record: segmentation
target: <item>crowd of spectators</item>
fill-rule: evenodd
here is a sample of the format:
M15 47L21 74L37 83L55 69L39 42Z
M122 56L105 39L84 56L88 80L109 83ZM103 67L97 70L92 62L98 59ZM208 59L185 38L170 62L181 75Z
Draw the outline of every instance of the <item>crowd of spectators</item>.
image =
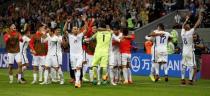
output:
M80 20L82 15L86 15L89 18L94 18L97 24L101 19L105 19L107 25L110 25L110 27L117 27L115 26L127 27L132 30L140 27L160 17L165 15L167 12L171 10L171 6L176 3L170 3L171 0L0 0L1 6L6 5L2 8L0 16L0 27L1 31L6 28L8 24L15 23L19 31L22 32L26 30L30 30L33 34L36 30L36 26L39 21L46 24L51 24L51 27L58 26L63 27L67 18L72 16L73 21L80 22L77 24L81 24Z
M186 9L190 12L187 13L188 16L190 16L190 20L189 18L188 22L192 27L193 25L196 21L198 17L198 14L201 12L203 16L202 21L200 28L209 28L210 26L210 0L185 0L183 1L187 1L184 7ZM186 14L186 12L184 16L180 14L179 14L178 10L175 16L174 15L175 22L179 29L181 28L181 26L185 19Z
M82 16L87 16L87 19L90 20L94 18L96 24L100 24L100 20L106 21L106 24L110 26L111 28L116 27L127 27L131 30L133 30L149 23L165 15L169 12L175 10L179 0L0 0L0 6L2 6L0 12L0 35L3 35L3 32L7 32L7 28L10 23L15 23L19 32L30 31L35 34L37 28L36 27L39 22L47 24L51 27L59 26L63 32L63 28L67 19L68 18L72 18L72 22L76 24L80 27L85 23L82 20ZM190 21L193 25L196 18L196 12L200 11L205 15L203 21L202 26L209 26L207 22L210 22L209 17L210 11L210 0L204 2L199 2L204 0L184 0L189 2L185 3L185 8L189 9L192 13ZM175 17L176 22L181 25L181 17L177 14ZM71 26L69 26L68 30L71 31Z

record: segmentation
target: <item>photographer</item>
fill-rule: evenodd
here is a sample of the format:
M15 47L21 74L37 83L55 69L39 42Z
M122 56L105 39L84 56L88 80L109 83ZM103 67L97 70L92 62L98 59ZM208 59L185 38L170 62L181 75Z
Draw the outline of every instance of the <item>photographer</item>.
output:
M194 44L195 51L194 49L195 56L196 68L194 69L197 69L193 71L195 71L194 74L194 80L196 80L196 76L199 71L200 71L201 61L202 50L204 50L204 45L202 39L200 39L199 35L195 33L193 36Z

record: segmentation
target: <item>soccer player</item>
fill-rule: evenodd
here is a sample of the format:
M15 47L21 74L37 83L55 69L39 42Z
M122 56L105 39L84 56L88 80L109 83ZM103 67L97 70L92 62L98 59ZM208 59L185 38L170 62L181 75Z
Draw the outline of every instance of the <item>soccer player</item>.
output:
M107 81L107 66L109 62L108 63L109 57L109 50L112 39L112 32L111 30L106 28L106 26L105 21L101 20L100 25L96 33L90 38L85 39L86 43L88 41L94 40L95 39L97 43L96 45L95 52L93 58L93 63L94 77L94 81L92 82L97 82L96 78L97 76L97 72L98 74L97 69L98 65L100 65L100 69L102 70L102 74L103 84L106 84L107 83L106 79ZM100 81L99 79L97 84L100 85L101 83L101 79ZM99 74L98 75L99 77Z
M64 32L63 40L65 43L64 42L63 47L64 51L68 53L69 54L70 53L69 50L70 45L69 44L69 40L68 42L69 39L67 34L72 32L73 22L72 17L70 16L68 16L63 29L65 33ZM74 83L75 81L75 73L71 66L71 62L70 62L69 63L69 71L71 79L70 77L69 81L70 83ZM69 62L70 60L70 59L69 57Z
M112 40L112 43L110 49L109 64L109 68L110 82L112 85L116 85L116 81L117 83L119 79L119 75L120 69L119 71L121 64L121 59L120 48L119 50L120 43L118 41L114 40ZM122 38L122 33L120 33L120 29L118 28L114 28L113 31L114 34L112 35L114 38L118 38L118 40L121 36Z
M90 41L95 39L97 43L96 45L95 52L93 58L93 63L94 77L94 81L92 82L97 82L96 80L97 74L97 68L99 64L100 66L102 71L104 83L106 83L106 78L107 68L109 57L109 50L111 42L112 35L111 31L106 29L106 24L104 22L100 22L101 24L101 29L100 27L97 31L91 38L88 38L84 41ZM101 83L100 79L98 82L98 84L99 86Z
M44 35L42 34L46 32L46 27L47 29L46 25L44 25L40 24L39 26L38 24L38 30L32 37L29 43L29 45L31 52L33 55L33 62L32 60L33 64L32 62L33 70L33 80L31 84L35 84L37 81L37 73L39 68L39 80L41 83L42 79L42 74L44 69L43 67L45 62L45 58L47 53L48 48L47 47L47 43L45 43L41 42L41 36Z
M27 68L29 65L29 63L27 55L27 50L29 43L30 39L31 41L30 36L30 31L26 31L26 33L24 33L24 35L22 37L23 42L20 42L20 52L18 54L18 58L19 56L18 62L21 62L22 64L22 79L23 77L23 73Z
M56 58L58 62L59 65L56 71L56 75L58 80L60 80L60 84L64 84L64 80L62 68L61 69L62 63L62 50L61 46L62 46L64 42L63 41L63 37L61 35L61 31L59 27L58 27L56 28L55 29L55 36L57 36L58 42L56 44L56 50L57 48L56 53Z
M151 63L151 67L150 74L149 76L152 81L154 82L155 80L155 62L152 61ZM150 50L151 50L151 55L154 56L154 49L153 51L154 47L154 43L153 45L154 42L154 39L150 36L147 35L145 38L146 40L151 41L153 42L152 44L152 46Z
M61 43L62 41L62 37L60 38L57 36L59 32L59 29L57 28L54 29L51 29L49 32L49 34L46 34L42 36L41 41L45 43L46 41L48 44L48 51L46 56L45 65L44 77L44 81L41 83L40 83L41 85L50 83L48 81L48 79L50 71L50 69L51 67L55 69L55 70L57 74L60 66L59 62L60 64L59 59L61 58L58 58L58 53L60 53L56 51L58 51L58 45L61 45L57 43ZM63 76L62 72L59 72L59 76L61 76L61 80L60 84L63 84L64 80L63 82Z
M22 37L20 33L18 32L17 32L15 24L11 24L11 25L8 32L4 35L4 40L6 44L6 49L8 53L8 61L9 67L8 65L9 73L9 80L10 80L9 82L10 84L13 83L13 71L12 71L14 62L15 60L18 64L18 83L24 83L21 79L22 70L22 66L21 62L17 62L19 57L18 56L19 51L20 53L20 49L19 42L22 42Z
M189 84L192 85L193 85L193 80L194 68L196 68L195 58L194 49L193 34L195 33L195 29L200 25L202 19L202 15L200 13L198 19L193 28L190 28L190 26L191 25L187 24L187 21L189 20L189 16L187 16L185 22L183 24L181 33L183 44L182 58L182 62L181 77L181 84L184 85L186 84L185 77L185 73L187 66L190 69L189 74Z
M68 34L70 49L70 56L71 66L72 68L75 72L75 80L76 78L75 84L75 88L80 88L81 86L81 82L80 78L81 74L81 70L83 61L83 54L82 43L82 39L86 30L82 31L80 31L78 27L74 26L72 29L72 33L66 33Z
M64 44L63 39L63 37L61 35L61 31L58 27L55 32L55 35L58 36L59 41L63 41L62 42L58 42L57 45L57 50L58 48L57 52L58 60L60 67L59 65L58 73L60 77L60 84L64 84L64 80L62 68L61 69L63 59L62 56L62 47L60 47Z
M152 48L155 48L151 51L153 51L152 54L153 52L152 57L152 61L155 67L155 71L156 73L155 77L155 81L156 83L159 79L159 65L162 65L164 69L165 77L165 81L168 82L168 68L167 64L168 60L168 54L167 50L168 38L172 37L171 36L168 32L164 31L165 29L164 30L164 26L162 23L158 24L157 29L158 30L156 30L149 35L153 37L155 41L154 42L154 47Z
M129 32L127 28L124 28L122 31L123 35L120 41L120 49L122 64L122 68L123 72L124 82L122 83L126 84L130 84L128 83L132 84L133 83L132 79L131 68L130 70L131 66L130 64L131 56L131 47L132 49L131 40L132 42L135 38L135 36L133 32L131 33L133 34L129 35Z
M85 51L85 58L87 62L87 64L84 64L83 67L83 81L88 81L93 82L93 71L92 64L93 56L96 44L96 41L95 40L88 42L84 42L83 44L83 48ZM88 30L86 34L85 33L85 38L90 38L97 30L95 25L91 25L93 26L88 27ZM85 78L86 72L88 69L89 67L89 79L91 80L89 80Z

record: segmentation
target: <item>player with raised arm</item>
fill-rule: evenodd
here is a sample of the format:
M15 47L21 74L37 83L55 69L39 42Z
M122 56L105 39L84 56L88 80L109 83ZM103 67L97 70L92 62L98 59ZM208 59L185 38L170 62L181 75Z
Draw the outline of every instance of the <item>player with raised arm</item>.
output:
M48 50L45 61L45 66L44 64L45 68L44 75L44 80L41 84L40 82L41 85L50 83L48 82L50 70L50 68L54 68L57 74L60 66L59 64L57 50L58 52L58 46L57 48L58 43L61 43L62 41L62 39L59 39L57 35L55 34L57 30L58 32L58 28L54 28L56 29L51 29L49 32L49 33L43 35L41 39L41 42L46 43L48 43ZM63 79L63 78L62 74L59 74L62 78ZM62 82L60 83L63 84ZM62 81L63 81L62 79L61 82Z
M182 57L182 61L181 78L181 84L184 85L186 84L185 76L185 72L188 66L189 70L190 68L189 73L189 84L192 85L193 85L193 80L194 68L196 67L195 58L194 50L193 35L195 33L195 29L199 26L202 20L202 16L200 13L198 19L193 28L190 28L190 26L191 25L187 24L187 21L189 20L189 16L187 16L185 22L183 24L181 34L182 39L183 43Z
M81 76L81 72L83 60L83 54L82 43L83 37L87 29L87 24L86 21L84 26L83 27L81 31L74 23L72 30L72 33L65 33L68 35L70 48L70 57L71 67L75 72L75 88L80 88L81 86L81 82L80 78ZM86 19L86 18L84 15L83 18L84 22Z
M68 35L69 39L70 50L70 54L71 66L72 68L75 72L75 80L76 78L75 84L75 88L79 88L81 87L81 83L80 79L81 71L83 60L83 53L82 44L82 40L84 33L79 31L79 30L75 25L72 30L72 34L69 33Z
M158 30L156 30L149 35L150 37L151 35L154 39L154 44L153 48L155 48L151 51L153 51L152 54L152 61L155 67L155 81L156 83L159 79L159 66L162 65L164 69L165 79L166 82L168 82L168 65L167 67L168 59L168 54L167 50L168 38L172 37L171 36L170 33L166 32L164 28L164 26L161 22L159 25L158 23L157 29Z
M18 53L20 52L20 48L19 43L22 42L22 37L20 33L18 32L17 32L15 24L11 24L9 30L4 36L4 40L6 45L6 49L8 53L8 61L9 77L10 82L9 80L10 85L12 82L13 84L13 72L12 68L13 69L14 62L15 60L18 64L18 83L25 83L25 82L21 80L22 69L22 65L21 62L18 62Z
M83 65L83 81L88 81L93 82L93 70L92 65L93 55L95 50L96 42L97 41L93 40L88 42L83 42L83 48L85 51L85 60L87 61L86 64ZM91 25L93 26L89 26L88 29L87 34L86 32L84 40L86 38L90 38L95 32L96 34L97 29L95 25ZM89 80L85 78L86 72L88 69L89 67Z

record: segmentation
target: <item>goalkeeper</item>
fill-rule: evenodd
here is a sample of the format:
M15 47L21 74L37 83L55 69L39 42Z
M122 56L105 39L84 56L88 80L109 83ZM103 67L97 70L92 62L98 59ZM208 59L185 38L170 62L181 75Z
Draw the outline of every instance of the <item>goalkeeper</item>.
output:
M96 45L95 52L93 58L93 63L92 61L93 65L92 63L93 67L92 65L94 72L94 81L92 82L97 82L98 86L99 85L101 84L101 80L97 81L96 80L97 76L102 76L98 74L97 73L97 68L98 66L102 67L99 69L101 69L99 73L102 72L103 85L107 83L106 79L107 67L109 59L109 54L110 46L112 42L112 32L111 30L106 28L106 24L104 22L100 22L100 25L97 31L91 38L87 39L84 40L87 42L91 40L94 40L95 39L97 43ZM114 38L114 39L118 39L117 41L119 41L119 39L118 38Z

